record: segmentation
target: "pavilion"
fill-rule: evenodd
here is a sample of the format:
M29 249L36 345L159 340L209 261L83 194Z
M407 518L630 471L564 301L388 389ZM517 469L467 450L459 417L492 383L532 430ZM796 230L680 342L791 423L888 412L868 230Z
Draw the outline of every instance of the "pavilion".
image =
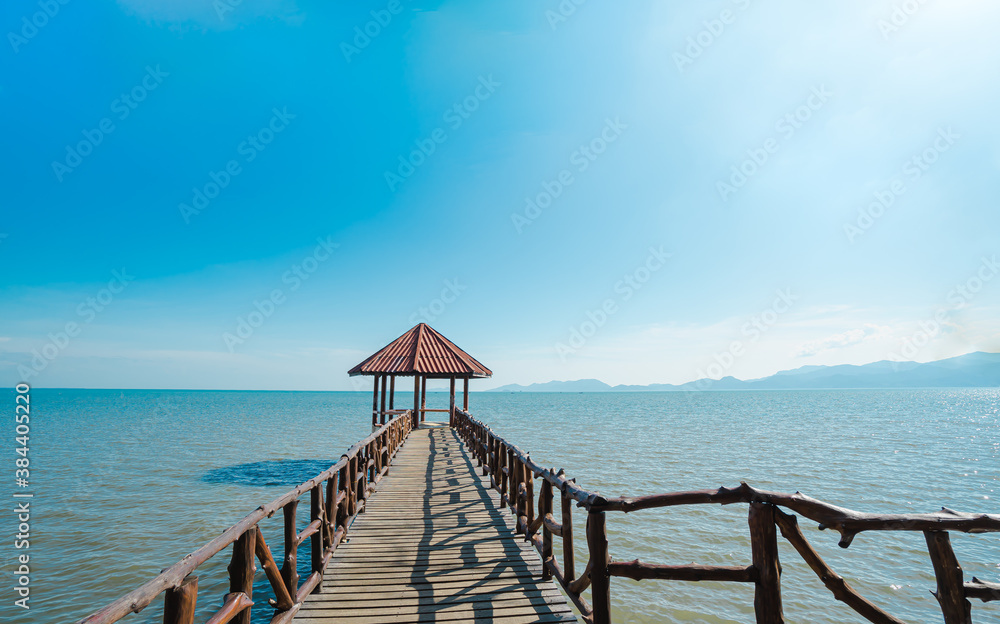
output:
M349 376L370 375L374 377L372 413L372 425L385 424L387 415L398 413L394 406L395 380L397 376L414 378L414 402L413 409L414 427L424 421L426 412L448 412L450 425L454 422L456 398L456 379L463 379L463 407L467 412L469 405L469 378L491 378L491 371L427 324L420 323L350 370ZM428 379L450 379L450 396L449 409L426 409L426 383Z

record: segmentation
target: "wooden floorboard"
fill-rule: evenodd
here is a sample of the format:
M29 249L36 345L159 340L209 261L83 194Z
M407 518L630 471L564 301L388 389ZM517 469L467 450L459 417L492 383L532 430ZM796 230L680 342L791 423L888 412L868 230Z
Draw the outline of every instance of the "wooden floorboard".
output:
M498 495L483 480L456 434L447 425L429 424L412 432L392 463L388 474L367 502L365 512L357 517L344 543L335 551L318 591L307 598L294 621L300 624L421 624L426 622L532 624L578 622L577 618L554 582L541 580L541 563L535 549L516 536L510 512L501 508Z

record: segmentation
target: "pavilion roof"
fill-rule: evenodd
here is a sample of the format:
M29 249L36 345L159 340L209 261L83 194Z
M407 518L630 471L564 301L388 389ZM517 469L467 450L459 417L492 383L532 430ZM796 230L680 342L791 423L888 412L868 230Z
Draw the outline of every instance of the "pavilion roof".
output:
M350 370L349 376L386 374L400 376L420 376L446 378L454 376L460 378L485 378L493 376L491 371L427 324L420 323Z

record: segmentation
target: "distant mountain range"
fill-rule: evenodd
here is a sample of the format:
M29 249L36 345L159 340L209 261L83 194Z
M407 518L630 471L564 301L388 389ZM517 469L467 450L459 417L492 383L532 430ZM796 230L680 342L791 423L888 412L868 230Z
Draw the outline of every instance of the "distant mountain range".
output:
M729 376L716 380L704 379L683 384L618 385L611 386L594 378L572 381L553 381L528 385L510 384L495 388L490 392L625 392L715 390L798 389L895 388L950 387L1000 387L1000 353L975 352L965 355L927 363L881 361L864 365L806 366L758 379L742 380Z

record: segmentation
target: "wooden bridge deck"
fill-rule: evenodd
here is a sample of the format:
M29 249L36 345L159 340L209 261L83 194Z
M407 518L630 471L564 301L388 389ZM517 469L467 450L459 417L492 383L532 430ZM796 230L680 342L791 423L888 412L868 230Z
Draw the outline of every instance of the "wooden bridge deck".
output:
M469 455L454 431L445 424L426 423L412 433L397 455L389 472L351 528L349 539L336 550L322 582L321 592L310 594L294 620L301 624L329 624L333 622L360 624L447 622L454 624L494 622L524 624L578 621L555 583L541 579L541 564L537 551L513 533L514 520L508 510L501 510L498 494L479 475L473 457Z

